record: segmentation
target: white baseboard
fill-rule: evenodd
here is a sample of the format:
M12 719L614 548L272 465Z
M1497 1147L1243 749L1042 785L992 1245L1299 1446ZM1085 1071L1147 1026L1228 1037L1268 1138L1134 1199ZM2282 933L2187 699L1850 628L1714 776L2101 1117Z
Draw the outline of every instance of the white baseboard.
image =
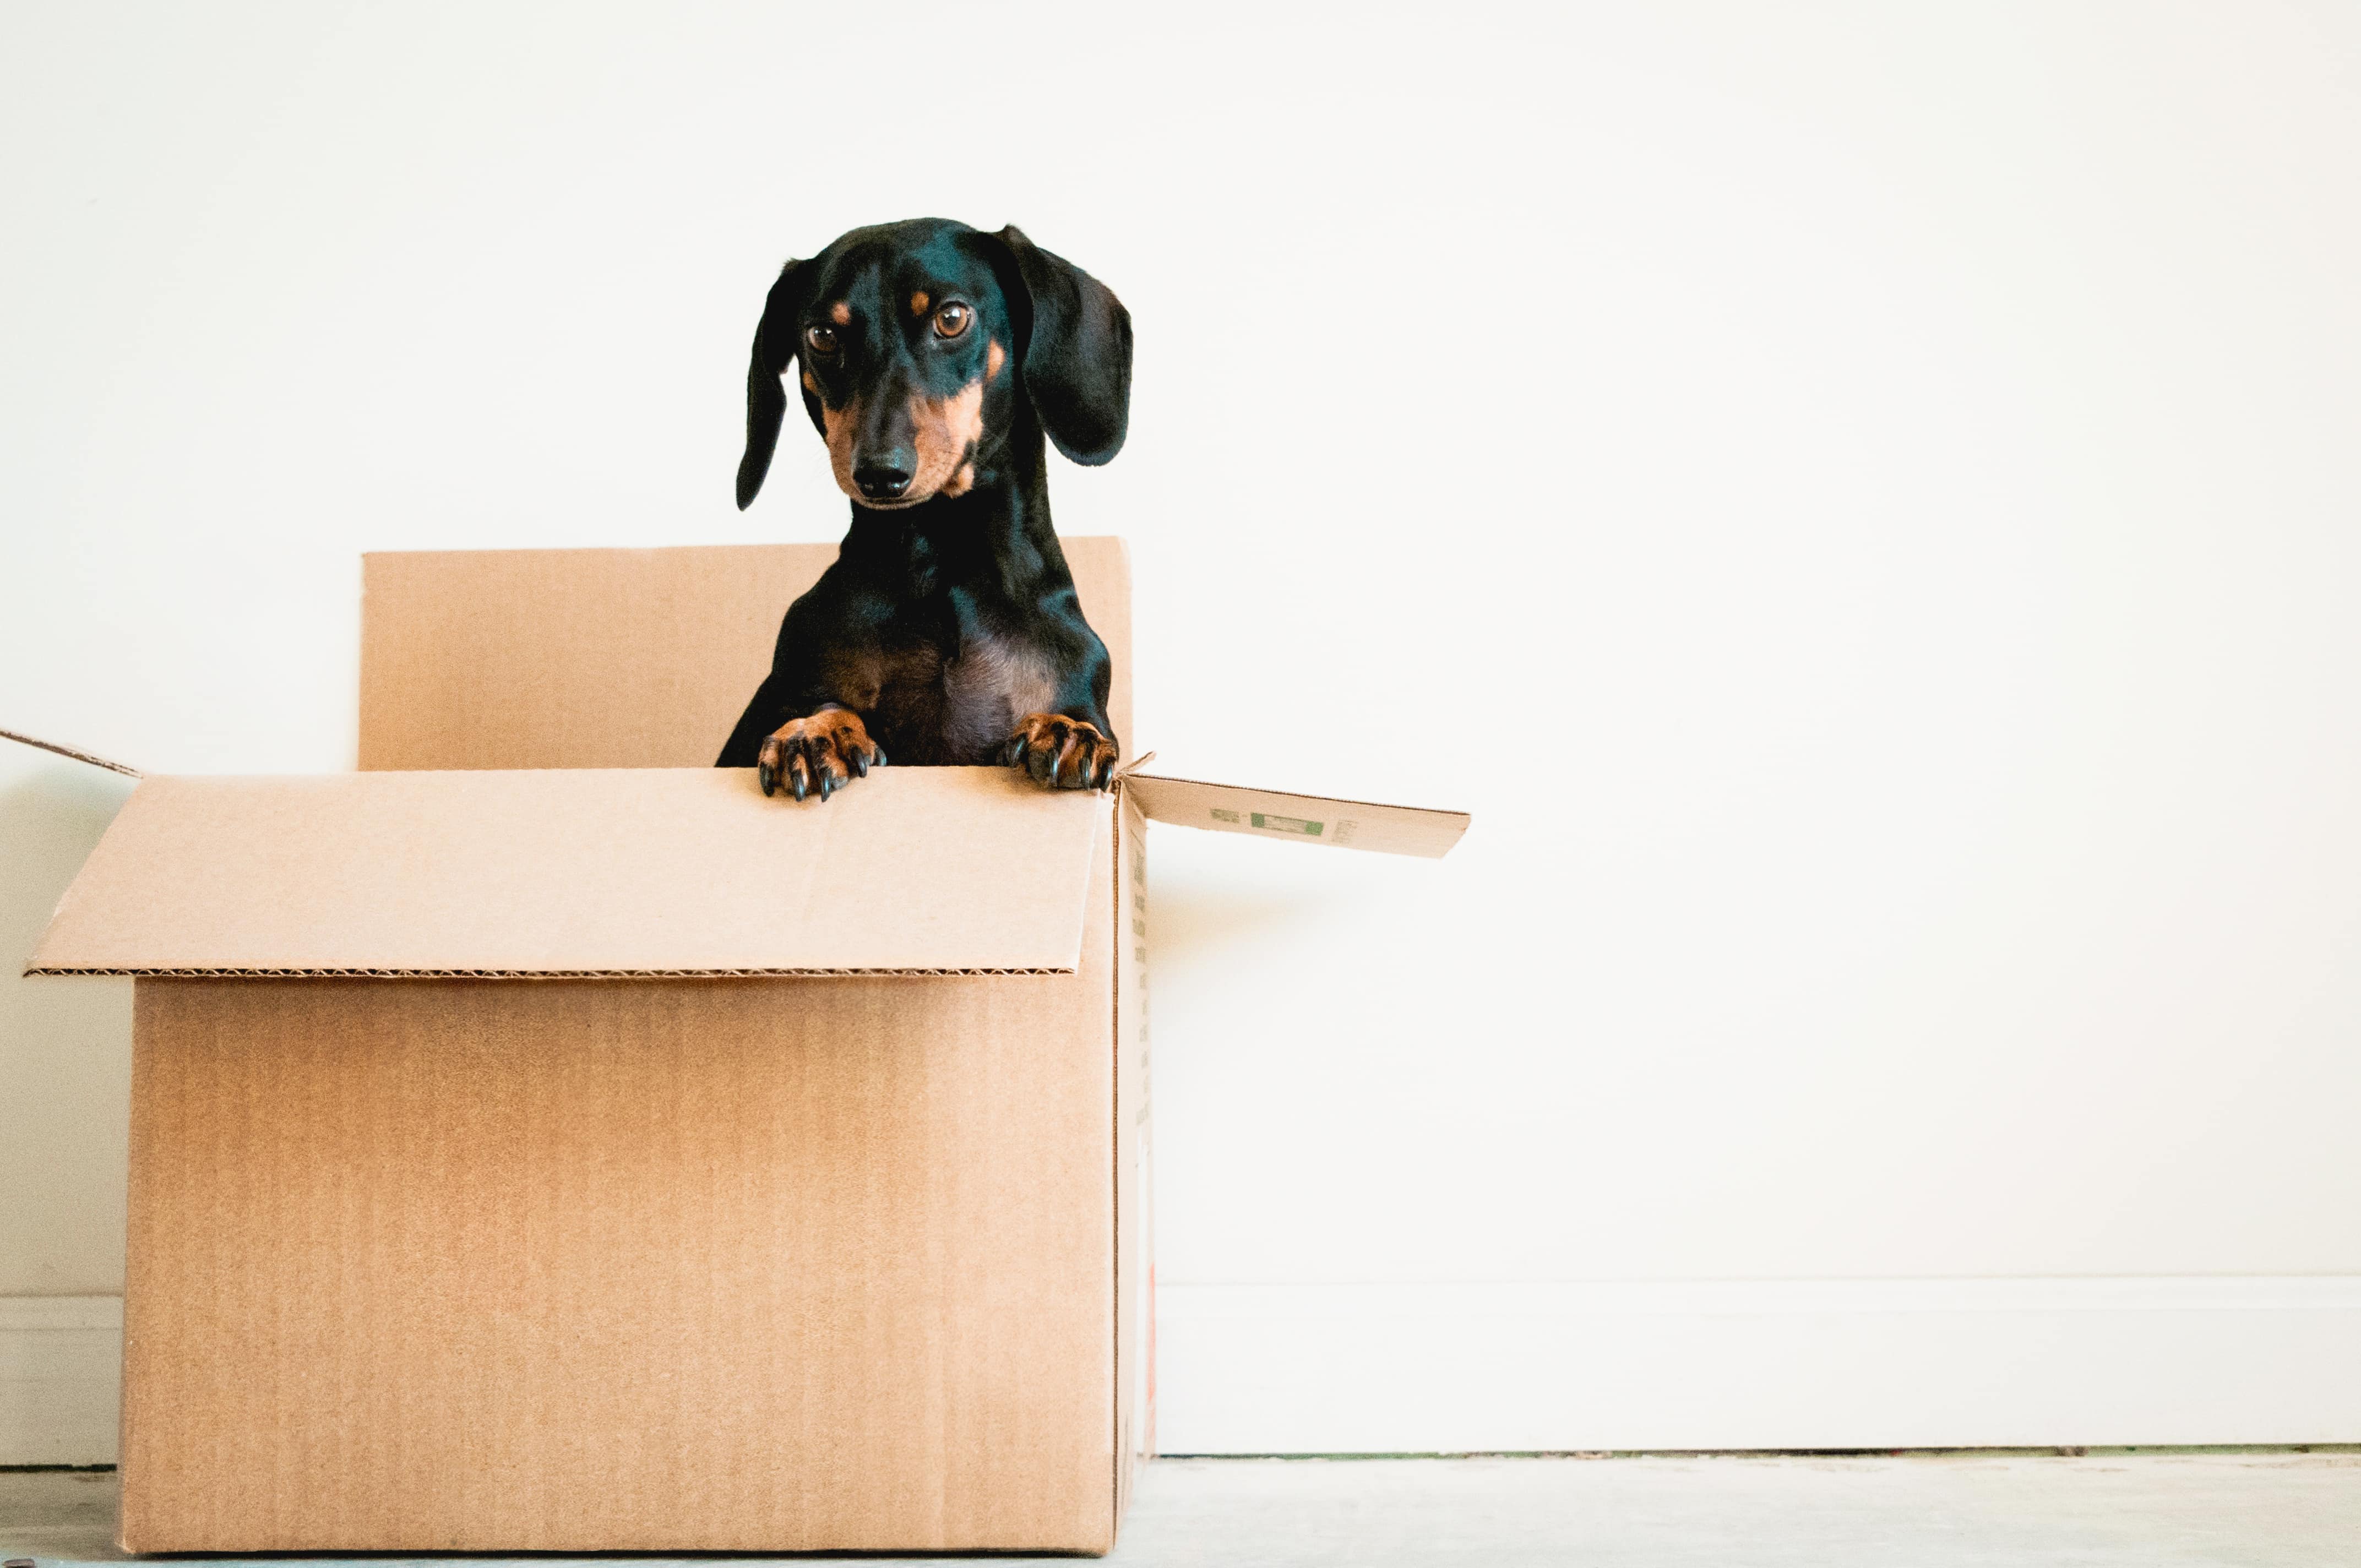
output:
M123 1305L118 1296L77 1297L0 1297L0 1464L94 1464L114 1463L116 1457Z
M1161 1285L1158 1300L1159 1447L1170 1453L1310 1453L2361 1442L2361 1277L1560 1284ZM122 1305L118 1297L0 1298L0 1464L113 1463L115 1454Z
M1158 1447L1166 1453L1299 1453L2361 1442L2361 1277L1555 1284L1163 1285L1158 1295Z

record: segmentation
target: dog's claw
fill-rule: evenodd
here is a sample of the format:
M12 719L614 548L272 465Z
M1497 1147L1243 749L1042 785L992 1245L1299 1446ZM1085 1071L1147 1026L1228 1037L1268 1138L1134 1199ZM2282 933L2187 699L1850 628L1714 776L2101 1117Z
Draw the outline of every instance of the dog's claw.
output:
M764 740L758 760L758 780L767 796L783 789L799 803L816 795L823 805L837 792L883 762L883 754L869 737L859 715L842 707L826 707L812 715L785 723Z
M1021 766L1035 782L1046 787L1101 789L1111 780L1119 752L1116 742L1090 721L1056 714L1036 713L1026 717L1002 753L1007 765Z

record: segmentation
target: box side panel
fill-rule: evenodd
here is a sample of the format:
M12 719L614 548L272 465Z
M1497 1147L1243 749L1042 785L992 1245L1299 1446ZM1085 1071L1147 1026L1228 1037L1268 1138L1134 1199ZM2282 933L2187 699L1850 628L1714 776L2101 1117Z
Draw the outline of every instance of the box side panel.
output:
M365 557L359 765L364 770L706 767L712 763L768 668L784 612L837 558L834 544L374 554ZM1113 722L1130 748L1128 558L1118 538L1076 538L1062 542L1085 613L1114 654Z
M1074 977L686 981L148 981L139 985L123 1459L125 1541L137 1551L1105 1551L1114 1396L1112 931L1096 918ZM1093 907L1112 903L1111 863L1094 878Z
M1154 1283L1151 1172L1152 1126L1149 1079L1145 820L1126 798L1118 806L1113 940L1116 948L1115 1037L1116 1331L1115 1515L1119 1526L1140 1466L1154 1454Z

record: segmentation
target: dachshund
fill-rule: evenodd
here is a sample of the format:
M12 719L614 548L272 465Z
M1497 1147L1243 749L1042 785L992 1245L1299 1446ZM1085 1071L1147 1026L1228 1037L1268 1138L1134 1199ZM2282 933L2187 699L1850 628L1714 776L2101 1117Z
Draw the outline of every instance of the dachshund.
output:
M756 497L771 463L787 402L783 383L790 367L851 513L836 563L786 610L771 666L718 759L718 767L757 767L762 790L821 800L884 763L1018 766L1044 787L1098 790L1110 784L1121 749L1107 716L1110 657L1083 616L1050 519L1044 439L1079 465L1108 463L1126 441L1133 340L1128 311L1104 285L1010 226L992 234L950 220L922 219L850 231L809 260L788 261L767 295L748 367L746 444L735 490L741 510Z

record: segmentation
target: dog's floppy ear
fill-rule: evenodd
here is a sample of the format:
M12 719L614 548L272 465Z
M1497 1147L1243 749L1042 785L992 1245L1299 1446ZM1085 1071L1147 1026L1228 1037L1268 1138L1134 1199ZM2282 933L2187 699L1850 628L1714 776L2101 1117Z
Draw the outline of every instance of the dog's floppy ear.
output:
M737 506L743 511L760 490L774 455L787 401L780 381L798 350L797 320L801 312L802 291L797 275L802 263L789 260L772 287L753 342L748 376L746 443L736 481Z
M1060 452L1076 463L1093 466L1109 462L1120 450L1126 438L1133 349L1132 327L1127 310L1109 289L1072 264L1036 246L1016 227L1009 225L994 236L1008 252L1029 302L1029 327L1020 346L1020 366L1026 390L1042 426Z

